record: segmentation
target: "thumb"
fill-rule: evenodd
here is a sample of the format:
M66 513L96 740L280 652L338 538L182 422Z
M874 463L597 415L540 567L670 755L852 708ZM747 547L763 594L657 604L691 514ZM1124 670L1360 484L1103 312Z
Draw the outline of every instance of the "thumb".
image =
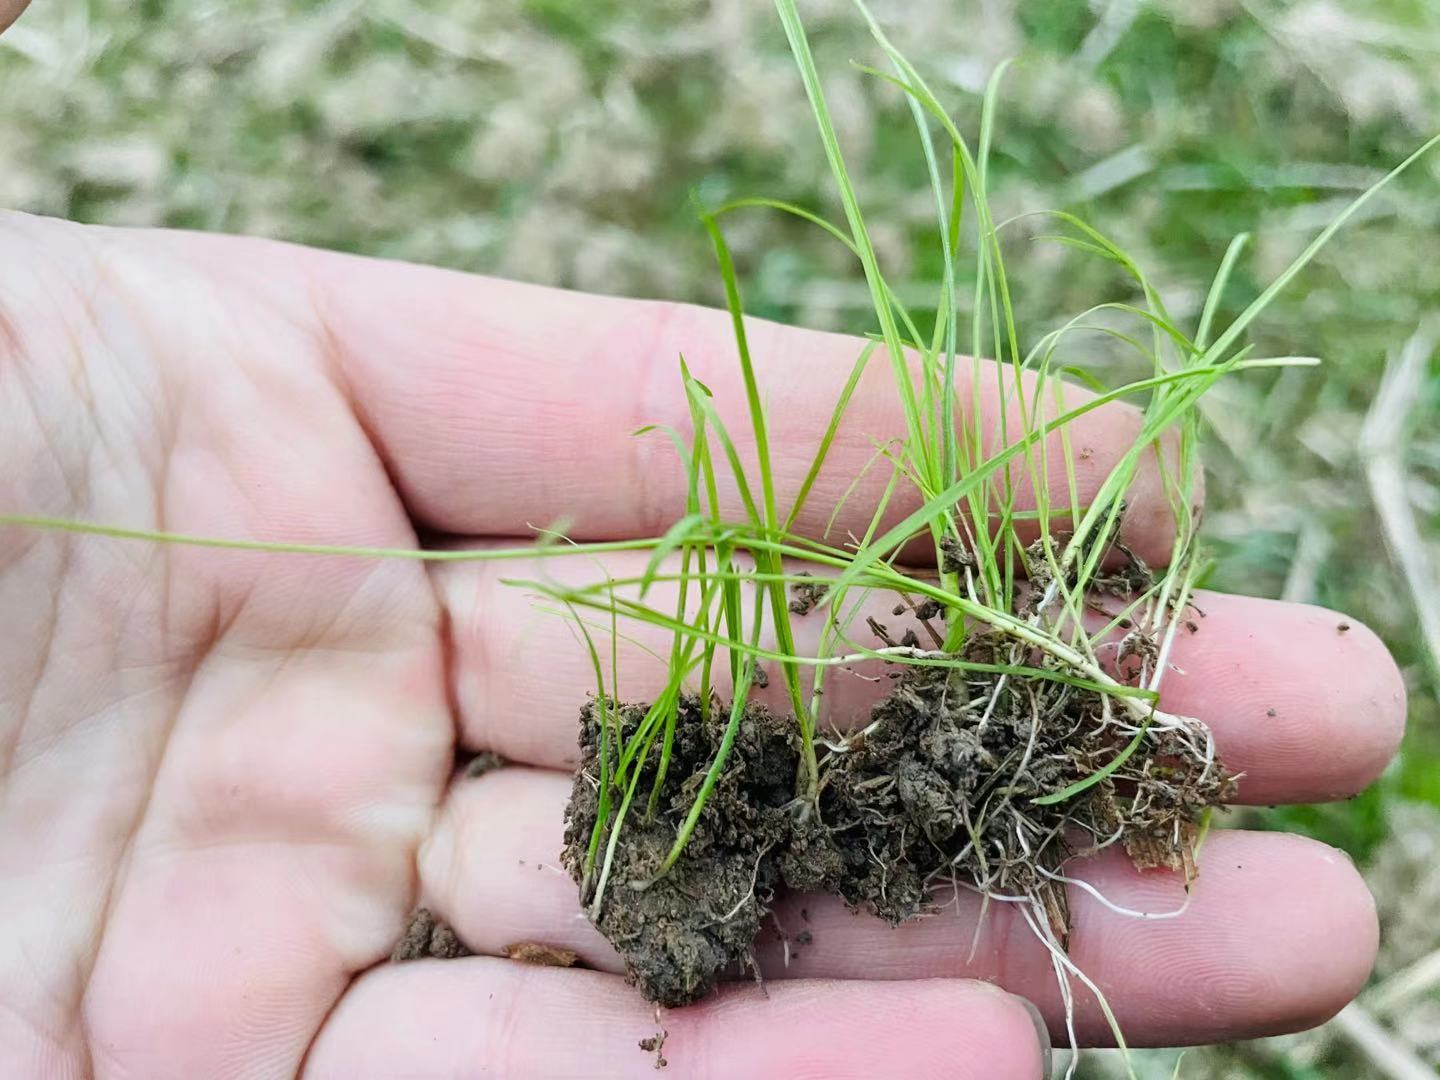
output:
M1009 995L1022 1006L1029 1015L1037 1035L1041 1053L1041 1071L1040 1075L1043 1080L1051 1075L1053 1064L1053 1054L1051 1037L1047 1021L1035 1004L1026 998L1013 994Z
M29 0L0 0L0 32L2 32L16 20L28 4Z

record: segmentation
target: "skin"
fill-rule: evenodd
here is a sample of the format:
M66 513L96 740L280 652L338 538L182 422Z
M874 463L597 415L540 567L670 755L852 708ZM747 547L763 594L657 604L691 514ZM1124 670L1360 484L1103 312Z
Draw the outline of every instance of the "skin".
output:
M652 1060L635 1045L658 1030L653 1010L622 982L616 957L579 914L573 883L555 866L588 660L564 626L500 577L600 578L593 560L436 565L207 550L0 528L0 1058L37 1077L652 1076ZM96 228L0 214L0 509L202 535L408 547L422 530L467 545L523 542L532 527L567 517L577 539L653 535L682 512L684 472L660 440L627 435L643 422L686 423L675 358L681 349L737 435L745 409L723 312L588 296L245 239ZM1067 1038L1047 954L1003 904L984 919L965 897L936 917L894 930L817 898L791 898L780 919L815 936L786 969L772 943L760 955L768 986L741 985L661 1018L672 1076L1038 1076L1044 1052L1022 994L1042 1009L1057 1043ZM1358 992L1374 960L1377 921L1362 880L1342 853L1291 835L1221 832L1208 839L1189 909L1173 920L1128 920L1075 891L1074 959L1108 993L1131 1044L1175 1044L1294 1030L1322 1022ZM1401 679L1378 639L1357 622L1314 608L1208 594L1200 633L1180 636L1162 707L1207 721L1247 803L1340 798L1364 788L1395 751L1406 710ZM756 321L750 330L773 418L781 505L793 494L858 342ZM876 364L841 432L801 529L814 533L874 445L902 430L888 371ZM1108 855L1070 867L1118 904L1157 913L1180 906L1180 883ZM476 958L382 964L418 898L453 925ZM1077 424L1081 488L1094 490L1135 429L1134 413L1114 406ZM1164 561L1172 529L1153 469L1132 490L1126 539L1153 562ZM641 698L660 678L642 627L619 655L622 693ZM592 970L531 968L499 957L516 940L570 946ZM872 684L837 678L828 704L837 723L863 716ZM516 766L451 783L457 752L496 750ZM1092 1000L1081 994L1076 1023L1084 1042L1109 1037ZM878 489L863 484L837 526L862 529ZM618 577L638 571L644 556L616 555L603 568Z
M28 4L28 0L0 0L0 32L9 27L18 17Z

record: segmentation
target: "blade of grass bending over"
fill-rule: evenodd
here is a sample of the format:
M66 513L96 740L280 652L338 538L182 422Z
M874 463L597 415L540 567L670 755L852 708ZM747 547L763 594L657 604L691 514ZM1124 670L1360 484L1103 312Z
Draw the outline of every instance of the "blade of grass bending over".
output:
M591 661L597 686L595 706L599 713L600 739L600 771L597 816L597 827L592 829L583 869L583 882L588 884L592 876L601 838L599 825L608 820L610 809L611 774L610 759L610 731L606 724L607 699L603 670L598 651L583 619L569 602L564 603L579 630ZM619 753L619 735L618 698L613 703L616 713L614 732L617 741L615 751ZM615 610L612 604L612 619Z
M541 554L550 557L600 554L651 549L661 541L657 538L616 541L559 544L543 543L522 547L459 549L391 548L365 546L333 545L211 537L117 526L36 515L10 514L0 516L0 527L18 527L118 539L228 550L370 559L388 559L433 562L491 561L533 558Z
M837 240L859 259L860 253L856 245L838 226L812 211L798 205L781 200L762 197L742 197L724 203L709 212L715 218L740 209L769 209L794 216L817 226ZM910 336L909 340L918 349L921 335L908 310L898 296L888 284L884 283L886 294L896 313Z
M730 252L713 215L701 212L701 220L711 238L723 282L741 369L755 440L764 511L764 525L773 530L778 522L767 426L749 347L737 277Z
M699 464L712 523L718 530L722 525L716 473L708 437L704 436L705 426L705 412L699 390L708 391L692 377L682 355L680 359L681 374L695 437L694 455ZM707 644L702 655L701 664L700 707L702 718L709 719L711 682L715 648ZM741 616L732 590L727 589L722 599L722 611L733 636L739 637L739 620ZM731 549L728 540L714 544L717 569L730 566ZM698 569L703 573L706 567L706 545L697 545ZM731 654L732 678L738 676L735 656ZM702 607L701 617L705 619L708 609Z
M1250 238L1250 233L1241 233L1234 237L1228 246L1214 280L1207 294L1194 340L1194 347L1203 352L1208 342L1210 330L1221 298L1232 274L1234 266Z
M648 581L658 570L664 559L677 550L688 545L691 538L702 526L708 525L706 518L697 511L691 511L672 525L662 536L654 548L646 566L641 591L642 599L649 587Z
M1429 139L1365 191L1355 198L1249 306L1236 319L1204 352L1207 358L1223 355L1249 325L1357 212L1379 192L1434 148L1440 145L1440 133Z
M766 421L751 357L737 277L729 249L715 219L702 213L702 222L710 235L723 281L745 385L754 435L764 503L761 526L767 534L777 535L779 527ZM818 766L798 669L792 661L781 661L781 671L801 735L803 767L807 791L813 795L818 789ZM773 584L766 590L779 651L788 657L796 652L784 584ZM726 446L739 483L743 483L743 469L732 446ZM768 555L759 561L762 570L779 570ZM712 409L710 414L718 434L724 430Z
M435 562L497 561L551 557L563 557L652 550L663 542L663 536L617 541L546 543L516 547L459 549L394 548L348 545L333 545L202 536L27 514L0 514L0 527L15 527L105 538L227 550L334 557ZM1095 408L1127 395L1199 375L1191 369L1133 383L1102 394L1090 402L1051 421L1044 430L1044 434ZM1321 362L1313 356L1247 358L1234 365L1235 370L1292 366L1315 366ZM802 559L829 551L837 557L846 554L807 538L795 537L803 546L791 545L786 552ZM713 469L707 477L711 506L718 505ZM694 537L694 542L714 545L721 539L714 533L707 537ZM732 466L739 461L732 444L728 445ZM707 417L718 420L708 401L704 403ZM933 501L942 500L958 486L953 485ZM998 463L993 458L979 467L992 468ZM708 396L701 383L692 379L695 386ZM719 518L712 518L712 525L720 528ZM885 535L898 533L900 525ZM915 522L924 520L917 511ZM905 535L919 531L913 526Z
M676 621L685 620L689 596L691 559L699 560L702 573L704 569L704 547L686 542L700 526L708 523L700 511L699 485L702 456L707 444L703 416L692 408L693 445L687 453L681 444L681 458L686 467L686 515L669 530L663 540L682 544L681 571L676 608ZM661 756L646 808L646 819L654 817L669 769L678 718L678 700L671 703L665 716ZM653 580L667 551L663 541L648 560L640 594L642 600ZM687 639L678 632L674 635L669 666L671 671L682 668ZM697 619L706 619L708 608L702 603ZM682 358L682 380L688 375Z
M866 343L855 363L837 401L809 469L801 484L781 531L790 532L801 511L822 468L844 415L857 388L869 360L878 344L872 341Z
M971 413L969 433L974 443L969 457L962 464L967 468L983 458L985 428L980 396L981 359L985 351L981 316L986 295L990 298L990 323L998 354L996 377L1001 381L1004 361L998 304L1003 296L1008 308L1008 287L997 293L991 278L1003 274L1003 261L986 197L980 168L963 136L908 60L892 45L863 3L856 0L856 7L865 18L874 38L904 77L897 77L860 63L856 67L898 87L940 122L960 163L962 177L968 181L977 220L977 255L971 341ZM980 577L991 604L1008 607L1011 559L1001 559L987 525L989 514L989 488L975 490L966 500L971 503L969 537L975 549ZM993 112L997 81L993 78L987 91L988 107ZM1007 442L1005 410L1000 411L1002 442ZM999 546L1009 551L1009 536L999 536ZM1014 345L1013 319L1007 309L1006 318ZM999 394L1003 402L1008 396L1002 381ZM1002 511L1007 498L1001 497Z
M844 208L855 246L863 268L884 341L890 356L905 412L909 441L917 448L923 447L924 441L917 404L903 347L874 251L828 108L808 40L793 0L776 0L776 7L797 65Z
M666 873L674 864L687 845L713 789L723 771L735 741L746 707L755 669L755 658L748 654L741 664L741 676L734 689L730 715L721 744L670 850L656 874L657 878ZM763 620L761 612L763 590L757 590L750 642L752 649L757 647Z
M1203 370L1187 369L1136 381L1098 396L1031 430L1018 441L998 452L894 526L867 550L858 552L837 584L847 586L879 560L884 552L892 549L922 530L931 519L984 482L999 468L1025 450L1027 446L1047 436L1057 428L1105 405L1129 395L1184 380L1217 378L1225 369L1218 367Z
M707 428L713 431L730 466L742 504L753 526L758 529L766 528L761 511L755 502L739 453L724 424L711 403L711 392L701 383L686 372L685 384L690 401L702 414ZM718 502L712 502L713 513L718 513Z

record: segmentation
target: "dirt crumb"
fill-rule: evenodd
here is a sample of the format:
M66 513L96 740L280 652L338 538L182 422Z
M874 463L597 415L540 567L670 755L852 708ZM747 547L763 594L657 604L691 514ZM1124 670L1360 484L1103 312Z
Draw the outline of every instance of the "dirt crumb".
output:
M475 755L465 767L464 773L465 779L476 779L493 771L504 767L507 763L499 754L489 751L485 751Z
M927 598L914 608L916 618L922 621L927 621L941 615L942 607L939 601L932 598Z
M420 907L413 912L404 933L392 952L391 961L397 963L427 958L452 959L474 955L448 925L434 916L428 908Z
M804 616L823 601L829 587L821 583L800 581L792 584L791 589L792 598L788 606L790 611L797 616ZM806 571L799 571L799 577L810 577Z
M975 557L958 538L947 533L939 542L940 554L940 568L942 573L951 574L959 573L967 567L973 567L977 564Z
M566 948L535 942L523 941L509 944L502 949L502 953L505 957L519 962L542 966L567 968L572 967L577 963L578 957L574 951Z
M669 1034L668 1030L662 1029L655 1035L639 1040L639 1048L646 1053L653 1053L655 1057L654 1068L658 1070L666 1067L668 1063L663 1054L663 1048Z

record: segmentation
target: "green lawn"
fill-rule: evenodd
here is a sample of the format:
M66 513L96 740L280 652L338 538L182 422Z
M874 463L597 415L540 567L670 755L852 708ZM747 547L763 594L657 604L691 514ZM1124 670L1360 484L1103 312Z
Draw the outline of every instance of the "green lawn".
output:
M717 302L720 282L689 201L759 193L837 212L820 145L775 16L766 0L480 0L238 0L36 3L0 46L0 204L91 221L247 232L596 290ZM1231 236L1250 230L1255 240L1224 301L1234 315L1346 202L1440 126L1440 7L1431 0L912 0L880 5L900 44L973 131L985 77L1001 58L1017 59L1004 88L993 170L997 215L1064 206L1111 234L1153 274L1175 316L1192 319ZM1333 605L1384 635L1407 672L1413 722L1401 759L1373 791L1344 805L1246 813L1246 825L1299 829L1345 848L1362 864L1378 895L1387 931L1378 981L1439 948L1440 862L1440 660L1416 612L1440 626L1440 360L1430 354L1440 334L1440 156L1435 154L1370 207L1264 317L1253 335L1259 354L1317 353L1323 368L1246 375L1221 385L1211 403L1209 534L1219 588ZM846 65L877 55L845 0L801 3L884 262L906 298L930 296L940 274L924 167L900 96ZM869 294L844 251L810 228L771 216L736 217L728 231L754 312L821 326L868 330ZM1027 342L1096 301L1126 295L1127 282L1088 259L1017 231L1006 257ZM1319 1034L1188 1054L1180 1076L1349 1077L1373 1074L1351 1026ZM1440 1065L1440 996L1432 986L1401 995L1394 980L1370 990L1365 1007L1392 1048ZM1413 338L1410 378L1361 436L1383 378ZM1372 489L1389 467L1402 478L1382 523ZM1149 1075L1170 1077L1175 1054L1144 1056ZM1119 376L1096 346L1086 365Z

